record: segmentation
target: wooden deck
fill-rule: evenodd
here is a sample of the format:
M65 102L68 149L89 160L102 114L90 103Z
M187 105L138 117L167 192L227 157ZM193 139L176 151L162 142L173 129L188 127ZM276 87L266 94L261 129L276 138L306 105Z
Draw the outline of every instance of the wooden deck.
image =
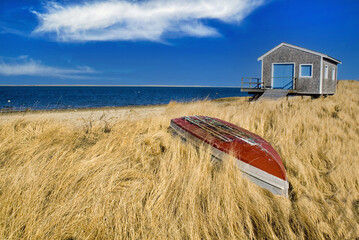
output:
M242 92L246 92L252 94L253 94L252 101L255 101L261 99L276 99L290 95L294 95L298 94L296 89L273 89L269 87L264 85L264 81L263 83L260 78L244 77L242 77L241 90ZM293 84L293 87L295 87L295 84ZM295 83L295 80L292 81Z
M286 97L289 95L296 95L297 93L297 91L293 89L262 89L246 88L242 88L241 91L243 92L247 92L253 94L253 96L250 101L254 101L266 99L277 99L281 98Z
M241 88L242 93L243 92L254 93L263 93L267 91L271 92L275 92L279 90L279 91L284 89L277 89L265 88ZM289 94L296 94L297 92L297 90L293 89L285 89L286 90L287 90Z

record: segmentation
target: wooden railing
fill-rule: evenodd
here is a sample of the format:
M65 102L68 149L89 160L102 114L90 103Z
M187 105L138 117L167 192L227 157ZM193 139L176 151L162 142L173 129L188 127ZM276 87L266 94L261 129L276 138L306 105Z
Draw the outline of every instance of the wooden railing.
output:
M242 77L241 86L242 89L258 89L273 88L270 86L264 86L264 82L259 78L246 77ZM292 78L292 82L290 82L285 85L278 87L281 89L296 89L297 79L296 77L272 77L272 83L274 79L286 78Z
M244 88L255 89L259 89L263 88L264 84L265 83L261 81L261 78L244 77L242 77L241 87L242 89Z

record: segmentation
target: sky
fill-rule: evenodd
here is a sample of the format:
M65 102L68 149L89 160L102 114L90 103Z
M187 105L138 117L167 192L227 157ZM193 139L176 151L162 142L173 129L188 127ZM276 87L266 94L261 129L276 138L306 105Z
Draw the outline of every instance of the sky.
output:
M359 0L353 0L170 0L58 0L54 1L40 0L0 0L0 85L189 85L212 86L239 86L242 77L261 77L261 63L256 59L282 42L288 43L326 54L342 61L338 71L338 79L348 79L359 80L359 71L357 65L359 53Z

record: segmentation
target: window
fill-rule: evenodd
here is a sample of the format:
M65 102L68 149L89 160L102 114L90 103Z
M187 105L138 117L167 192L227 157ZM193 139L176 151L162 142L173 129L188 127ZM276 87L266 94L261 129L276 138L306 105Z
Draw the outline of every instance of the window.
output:
M334 82L335 78L335 74L336 76L335 71L335 67L332 67L332 79Z
M324 73L325 79L328 79L328 65L325 65L325 68Z
M300 67L300 77L312 77L312 66L313 68L312 64L301 64Z

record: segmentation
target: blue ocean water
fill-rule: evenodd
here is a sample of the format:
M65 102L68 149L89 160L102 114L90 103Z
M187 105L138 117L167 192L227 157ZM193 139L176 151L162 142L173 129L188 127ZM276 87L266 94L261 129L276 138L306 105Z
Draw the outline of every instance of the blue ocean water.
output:
M0 109L10 109L19 111L27 109L37 110L50 109L61 109L84 108L122 106L147 105L166 104L171 101L186 102L195 100L224 98L225 97L248 96L247 93L241 92L239 88L209 87L150 87L130 86L128 87L118 86L29 86L0 86Z

